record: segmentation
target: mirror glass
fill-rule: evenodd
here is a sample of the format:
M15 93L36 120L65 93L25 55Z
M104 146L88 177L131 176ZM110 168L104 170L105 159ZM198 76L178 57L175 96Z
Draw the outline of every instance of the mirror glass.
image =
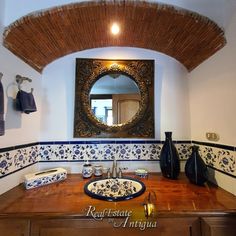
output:
M138 87L134 80L126 75L119 73L111 73L103 76L96 81L92 87L90 91L90 107L93 113L99 121L105 124L110 126L114 125L123 124L131 120L135 115L139 109L141 97L139 88Z

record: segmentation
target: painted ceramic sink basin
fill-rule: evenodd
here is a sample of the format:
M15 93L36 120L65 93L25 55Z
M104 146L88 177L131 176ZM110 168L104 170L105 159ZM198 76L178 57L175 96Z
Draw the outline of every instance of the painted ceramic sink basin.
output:
M139 196L144 193L146 188L144 184L140 181L132 178L127 177L125 178L111 178L101 179L89 181L89 182L85 184L84 189L85 193L91 197L93 198L110 201L119 201L131 199L135 197Z

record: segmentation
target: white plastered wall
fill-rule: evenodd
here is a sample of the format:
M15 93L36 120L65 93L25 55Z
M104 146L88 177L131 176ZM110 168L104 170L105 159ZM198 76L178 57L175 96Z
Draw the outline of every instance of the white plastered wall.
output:
M220 138L218 143L227 145L236 146L236 124L235 120L236 114L236 54L236 45L235 41L236 37L236 14L235 14L226 30L227 45L221 50L194 70L189 76L190 111L191 131L191 136L193 140L209 142L205 137L206 132L214 132L218 134ZM236 195L236 179L221 173L217 171L211 170L211 177L219 186ZM231 151L233 156L236 161L236 152Z
M3 74L2 82L4 89L4 100L5 122L5 135L0 137L0 148L4 148L21 144L25 144L35 142L39 140L40 129L40 125L41 89L41 75L14 55L8 50L2 46L2 36L0 36L0 70ZM14 101L16 94L18 90L17 85L15 81L15 76L18 74L28 77L32 79L32 83L25 82L22 87L25 91L29 91L32 86L34 89L34 95L37 106L38 111L29 115L25 114L21 114L19 111L15 111L14 106ZM34 165L4 178L0 179L0 194L10 189L20 183L23 179L24 174L35 170L36 166ZM1 35L3 31L3 26L5 3L4 1L0 1L0 31Z
M50 64L44 69L43 74L42 106L41 127L41 140L45 141L64 140L73 140L74 95L75 73L75 62L76 58L94 58L117 59L151 59L155 60L155 135L156 139L164 139L164 131L173 131L173 138L179 140L190 140L189 110L188 87L187 73L185 68L178 62L169 56L149 50L133 48L117 47L111 47L109 48L104 48L92 49L79 52L66 56L55 61Z
M235 41L236 37L236 14L235 14L229 26L226 30L227 45L213 56L198 67L189 74L189 92L190 104L191 136L193 140L203 141L207 141L205 134L207 132L215 132L219 134L220 138L219 143L229 145L236 146L236 124L235 120L236 114L235 104L236 100L236 68L235 64L236 60L236 45Z

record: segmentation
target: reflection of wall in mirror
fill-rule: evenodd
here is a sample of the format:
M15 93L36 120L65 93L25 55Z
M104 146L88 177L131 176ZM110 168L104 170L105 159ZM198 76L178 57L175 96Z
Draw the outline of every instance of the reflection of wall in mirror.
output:
M127 122L133 118L137 112L139 108L141 98L140 94L113 94L112 99L113 116L113 120L114 124L122 124Z
M91 106L93 113L97 118L100 122L107 124L107 115L108 117L107 111L112 108L112 99L91 99ZM111 122L109 119L109 123L112 123L112 119Z
M92 87L90 93L91 94L130 94L139 93L139 89L137 85L134 80L125 75L120 74L119 77L118 77L115 79L109 75L102 76L102 77L98 79Z

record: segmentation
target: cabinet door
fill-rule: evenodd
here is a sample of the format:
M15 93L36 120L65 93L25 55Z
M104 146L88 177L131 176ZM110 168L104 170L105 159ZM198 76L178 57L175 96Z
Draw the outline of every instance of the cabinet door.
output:
M129 222L125 223L124 219L115 219L116 225L120 225L120 227L114 228L112 223L107 220L103 219L103 221L95 221L91 219L66 219L36 220L32 222L31 236L99 236L103 235L116 236L168 236L178 235L185 236L200 236L200 224L198 218L161 218L157 220L157 224L155 228L148 227L144 228L144 223L142 220L141 224L133 222Z
M9 219L0 219L0 236L29 236L29 221L25 220Z
M198 218L194 217L180 217L176 218L159 218L157 221L157 223L156 236L181 236L199 236L201 235L200 226L200 221Z
M202 234L204 236L235 236L236 234L236 216L234 217L206 217L202 218L201 222Z

